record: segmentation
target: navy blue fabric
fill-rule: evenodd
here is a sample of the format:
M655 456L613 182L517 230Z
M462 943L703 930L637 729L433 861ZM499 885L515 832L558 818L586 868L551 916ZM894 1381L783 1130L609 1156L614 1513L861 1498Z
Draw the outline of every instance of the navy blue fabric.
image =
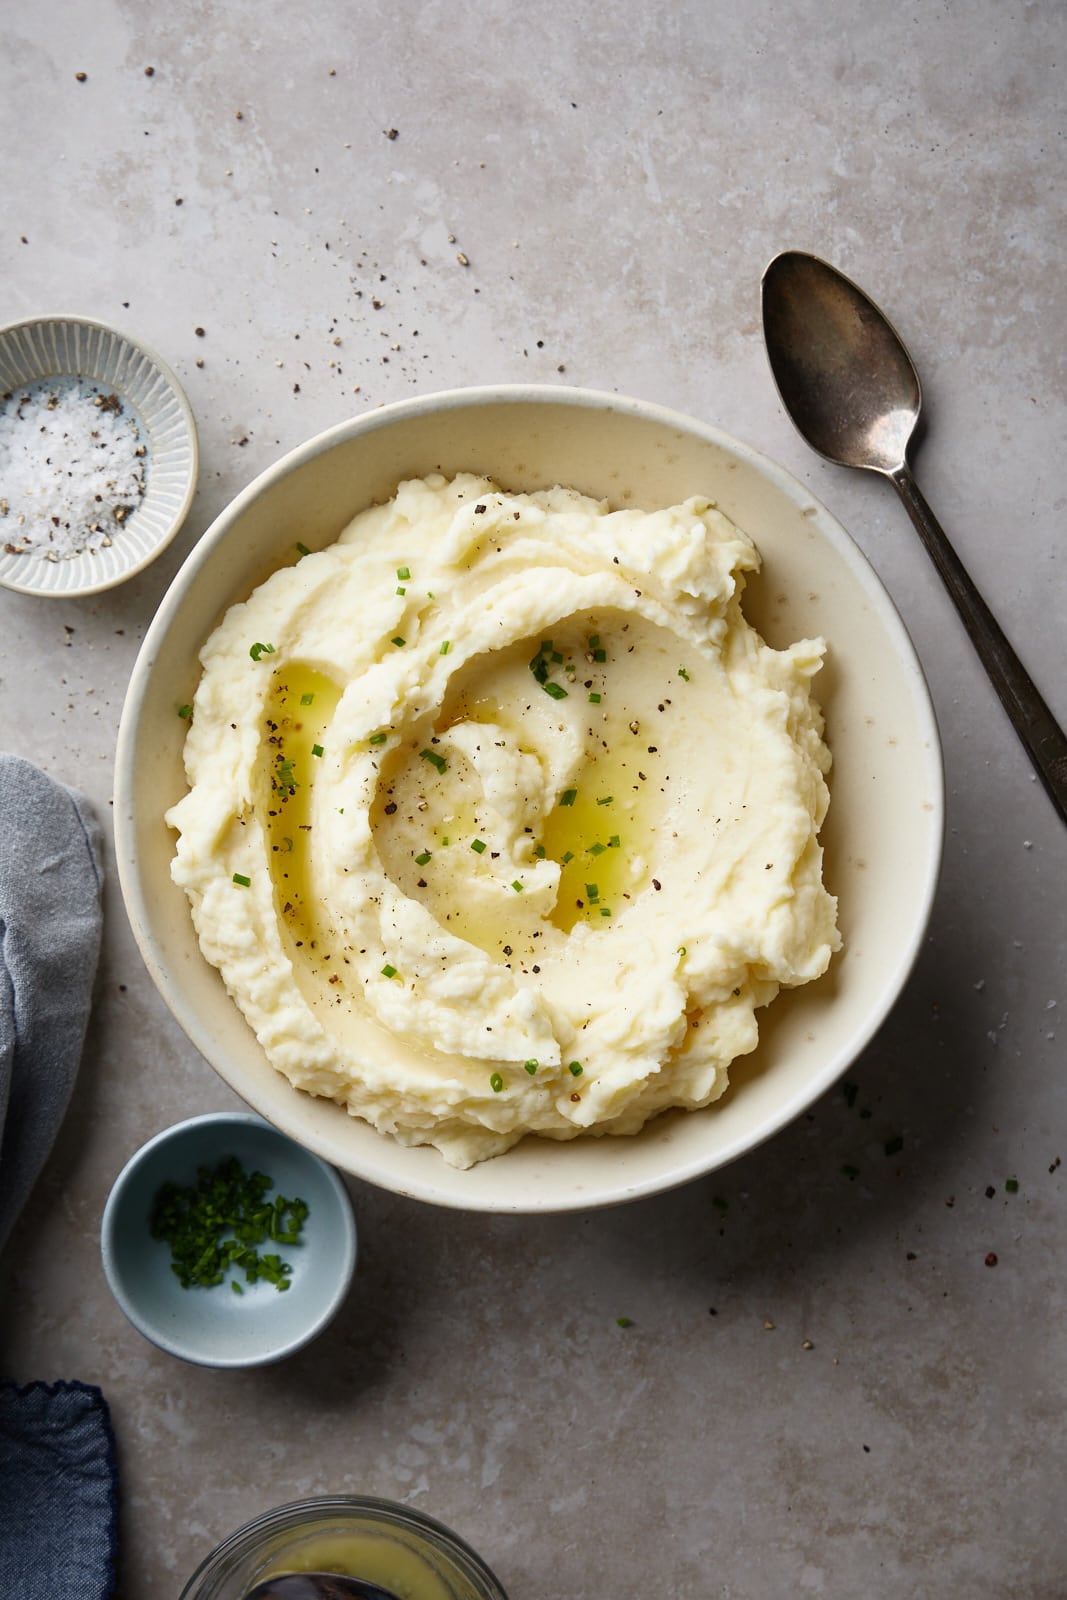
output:
M0 1595L5 1600L111 1600L115 1586L116 1524L116 1472L115 1445L107 1403L98 1388L74 1382L16 1384L0 1381Z

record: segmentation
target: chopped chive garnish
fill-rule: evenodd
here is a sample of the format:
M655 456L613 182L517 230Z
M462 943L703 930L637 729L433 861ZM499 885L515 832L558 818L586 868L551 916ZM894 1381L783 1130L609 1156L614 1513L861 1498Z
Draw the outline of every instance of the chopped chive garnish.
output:
M301 557L308 555L310 552L309 548L303 543L298 541L295 546L296 549Z
M525 1071L532 1076L536 1074L539 1066L539 1062L536 1058L532 1058L524 1063Z
M690 675L683 665L678 668L678 675L686 681L690 681Z
M475 838L470 845L471 850L479 854L484 853L487 847L485 842L479 838Z
M1006 1193L1017 1193L1019 1189L1019 1183L1018 1179L1013 1177L1006 1180L1004 1185Z
M552 681L548 681L542 685L545 692L554 699L559 700L568 697L568 691L560 685Z
M606 651L601 648L593 650L593 658L595 662L600 663L606 662Z
M600 913L602 917L611 917L612 913L609 907L600 907Z
M314 692L309 692L302 694L300 702L301 706L310 706L314 701L315 697Z
M602 853L604 853L607 847L601 843L595 842L590 848L590 854L596 856Z
M324 753L324 748L318 744L314 744L312 747L312 754L317 757L322 757Z
M546 851L544 845L538 844L534 850L534 854L537 859L545 859L546 855Z
M256 642L250 648L249 654L254 661L259 661L264 654L274 654L275 648L271 643Z
M597 704L601 703L602 697L600 693L594 692L590 692L588 697L589 703Z
M577 789L568 789L562 794L559 802L561 806L573 806L575 802L577 794Z
M445 759L435 751L427 748L422 750L420 754L422 758L427 760L436 768L439 773L443 773L447 767L447 763Z
M576 1077L582 1075L583 1071L582 1064L578 1061L571 1061L569 1065L568 1069L571 1074Z
M603 797L598 797L596 803L599 807L613 803L614 797L610 795Z
M400 596L406 596L406 587L399 585L396 588L395 593Z
M431 858L431 852L427 851L424 851L414 858L417 865L423 866L429 862Z
M616 1317L616 1322L617 1326L624 1329L631 1327L633 1323L631 1318L624 1316Z
M563 657L561 653L555 650L553 650L550 655L549 659L556 664L561 664L563 661Z
M397 579L401 582L405 582L409 580L411 575L408 566L402 566L396 570Z
M250 887L251 881L250 876L234 872L232 881L236 884L245 887Z
M490 1087L494 1093L499 1093L503 1090L504 1082L502 1075L498 1072L494 1072L490 1078Z
M444 655L448 655L450 648L450 640L444 640L441 645L439 654Z
M567 850L561 858L561 863L565 865L575 858L572 851Z
M387 733L380 731L369 737L368 743L373 746L381 745L387 741Z
M590 901L595 903L599 898L599 889L597 884L586 883L585 888L587 897Z
M187 703L179 707L177 713L180 719L187 719L192 716L193 705Z
M619 834L613 834L608 841L608 846L611 848L619 848L621 843Z
M450 845L450 836L442 836L440 840L442 847L446 847Z
M231 1267L244 1270L245 1281L252 1284L263 1277L280 1291L288 1289L292 1268L275 1253L261 1255L256 1247L269 1238L286 1243L297 1243L309 1210L306 1201L279 1196L272 1202L266 1197L273 1181L261 1171L246 1172L237 1158L230 1156L213 1168L199 1167L195 1186L184 1187L172 1182L164 1183L155 1196L149 1218L149 1230L153 1238L167 1242L171 1250L171 1268L184 1288L222 1285ZM242 1283L231 1278L232 1292L243 1294Z
M514 880L511 885L512 888L515 892L520 893L524 891L524 886L519 880Z
M391 642L396 648L401 648L405 646L406 640L400 635L392 637Z
M273 786L280 791L287 791L291 794L295 793L297 786L294 776L293 762L292 758L280 758L276 765L276 772L272 780Z
M397 969L392 965L388 963L381 968L381 974L389 979L396 977L397 973Z
M589 637L588 641L588 645L591 650L600 646L600 639L599 635L594 635Z

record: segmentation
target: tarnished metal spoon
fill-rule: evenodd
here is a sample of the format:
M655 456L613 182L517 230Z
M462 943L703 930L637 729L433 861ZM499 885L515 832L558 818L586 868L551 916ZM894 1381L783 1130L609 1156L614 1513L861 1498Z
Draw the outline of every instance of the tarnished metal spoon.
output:
M326 1573L293 1573L266 1579L247 1593L243 1600L398 1600L394 1593L366 1580Z
M921 388L916 369L902 341L882 312L855 284L822 259L792 250L774 258L761 281L764 334L772 372L786 410L801 434L815 450L834 463L878 472L892 481L957 608L983 664L1061 817L1067 822L1067 739L944 534L913 478L907 455L921 410Z

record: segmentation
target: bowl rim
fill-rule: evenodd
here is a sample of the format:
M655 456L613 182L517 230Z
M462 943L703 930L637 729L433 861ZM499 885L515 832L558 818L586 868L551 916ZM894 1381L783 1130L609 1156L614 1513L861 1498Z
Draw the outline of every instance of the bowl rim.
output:
M332 1516L357 1518L362 1515L424 1535L431 1544L443 1549L460 1568L468 1568L466 1576L473 1576L486 1591L485 1600L499 1600L507 1600L502 1586L483 1558L455 1530L430 1513L400 1501L374 1495L332 1493L305 1496L254 1514L224 1538L207 1554L184 1585L178 1600L197 1600L206 1583L228 1578L242 1558L254 1553L254 1539L274 1533L283 1534L291 1528L295 1536L307 1522L329 1521Z
M250 1369L276 1363L294 1354L315 1339L329 1325L347 1297L355 1271L358 1249L357 1227L352 1199L337 1169L314 1151L254 1111L203 1112L160 1129L132 1153L113 1180L100 1220L100 1250L105 1276L116 1303L133 1327L148 1341L166 1353L193 1365L222 1369ZM118 1231L131 1180L159 1150L210 1126L254 1128L292 1146L299 1157L317 1169L335 1198L339 1227L328 1258L336 1265L336 1283L332 1294L313 1320L283 1344L248 1357L213 1357L176 1334L169 1335L155 1322L148 1321L127 1288L127 1280L119 1274L116 1259Z
M172 367L152 345L108 321L75 313L52 312L23 318L0 325L0 338L29 329L42 328L57 324L72 325L106 334L139 354L155 368L177 404L189 453L187 481L181 501L166 532L155 541L147 552L109 579L56 590L39 584L25 583L0 575L0 587L32 597L54 599L81 599L105 592L120 585L143 571L168 547L185 523L198 486L200 453L198 431L193 410L183 387ZM82 376L74 373L57 373L56 376Z
M336 1161L352 1175L396 1193L448 1209L509 1214L549 1214L607 1207L665 1192L716 1171L764 1144L824 1094L870 1043L901 996L924 941L940 879L946 821L943 753L933 703L919 656L894 599L864 551L815 494L785 467L725 430L658 403L605 391L562 385L522 383L460 387L409 398L355 416L311 436L262 471L223 508L178 570L145 635L121 714L116 751L115 796L116 859L122 893L136 943L162 996L194 1046L210 1061L210 1031L191 1018L156 951L127 833L126 797L132 782L134 729L143 703L156 647L197 576L231 526L255 500L296 469L351 438L421 414L499 404L567 405L622 413L695 435L750 466L792 504L815 507L821 530L866 592L878 601L879 615L910 683L912 708L922 734L924 780L933 813L922 864L922 892L913 902L912 932L882 984L880 1000L845 1045L829 1055L814 1080L799 1086L755 1132L741 1130L709 1160L701 1154L664 1172L612 1184L591 1184L579 1194L529 1193L508 1203L477 1192L463 1196L422 1177L398 1179L387 1157L350 1165L310 1128L300 1136L327 1161ZM226 1078L230 1087L255 1108L256 1100Z

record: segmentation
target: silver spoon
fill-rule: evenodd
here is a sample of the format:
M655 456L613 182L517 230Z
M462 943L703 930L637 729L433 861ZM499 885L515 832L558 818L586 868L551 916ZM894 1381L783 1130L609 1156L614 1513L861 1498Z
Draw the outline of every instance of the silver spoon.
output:
M286 1574L264 1580L247 1593L243 1600L398 1600L394 1593L366 1580L322 1572Z
M883 313L857 286L822 259L791 250L774 258L762 279L763 328L772 372L786 410L801 434L814 449L835 464L872 470L892 481L957 608L983 664L1061 817L1067 822L1067 739L974 585L915 483L907 455L920 414L921 390L918 375L905 346Z

